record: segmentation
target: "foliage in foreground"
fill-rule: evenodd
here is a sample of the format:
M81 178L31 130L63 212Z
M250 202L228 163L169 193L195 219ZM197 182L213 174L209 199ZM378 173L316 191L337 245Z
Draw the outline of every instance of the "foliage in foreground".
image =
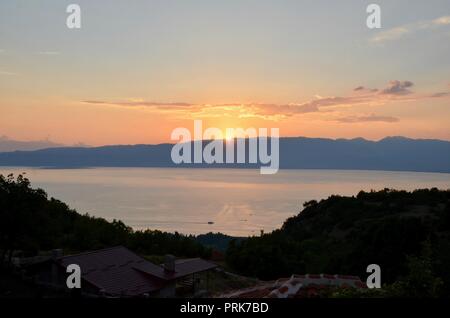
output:
M32 188L28 179L20 175L16 178L12 175L5 177L0 174L0 262L10 259L14 252L20 250L26 254L33 255L40 250L48 250L56 248L63 248L70 252L91 250L118 245L123 245L141 254L163 254L170 253L178 256L191 257L199 256L206 257L211 252L193 239L194 237L149 230L141 231L134 231L122 222L117 220L110 222L102 218L91 217L87 214L82 215L71 209L64 203L53 198L49 199L44 190Z
M236 270L244 274L264 279L274 279L302 273L322 273L358 275L364 280L368 275L365 270L369 264L381 265L382 281L386 286L383 290L367 293L389 293L390 296L401 295L419 296L450 295L450 191L441 191L437 189L426 189L410 192L385 189L377 192L361 192L355 197L332 196L319 202L313 201L305 203L303 211L285 222L282 228L271 233L238 242L231 242L227 251L227 263ZM424 245L428 246L424 252Z

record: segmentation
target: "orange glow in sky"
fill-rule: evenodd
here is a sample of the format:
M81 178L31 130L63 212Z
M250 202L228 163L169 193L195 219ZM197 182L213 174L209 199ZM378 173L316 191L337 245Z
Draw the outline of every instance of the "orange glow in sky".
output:
M257 10L249 3L232 1L187 3L183 1L166 2L158 0L140 3L133 6L113 0L105 7L96 2L79 0L85 18L81 30L70 30L64 25L65 10L57 11L52 1L27 2L23 7L6 0L0 3L0 27L2 38L0 45L0 134L16 140L49 140L69 145L81 142L88 145L155 143L169 142L172 130L178 127L192 128L194 119L202 119L204 127L231 128L279 128L281 136L382 139L387 136L450 139L450 5L446 4L430 6L425 2L395 1L378 1L394 17L382 29L370 30L364 25L365 7L345 2L320 1L308 2L307 11L301 2L264 1ZM403 9L410 4L420 16L412 16ZM396 27L408 31L400 34L395 33ZM325 19L322 12L332 12Z

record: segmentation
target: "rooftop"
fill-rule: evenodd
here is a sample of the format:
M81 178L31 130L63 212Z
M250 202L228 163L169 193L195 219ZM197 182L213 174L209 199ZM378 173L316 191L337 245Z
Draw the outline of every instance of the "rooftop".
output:
M307 274L305 275L293 275L289 278L283 278L276 280L278 281L267 282L251 288L237 290L227 294L221 295L222 298L292 298L315 297L319 295L320 291L331 288L367 288L367 286L361 281L359 277L343 275L313 274Z
M153 264L145 259L122 246L118 246L74 255L65 256L58 258L57 262L66 268L69 264L76 264L80 266L82 279L83 279L109 295L130 296L135 296L156 291L162 288L170 281L192 274L212 269L218 265L198 258L179 260L175 260L175 272L166 271L163 266Z

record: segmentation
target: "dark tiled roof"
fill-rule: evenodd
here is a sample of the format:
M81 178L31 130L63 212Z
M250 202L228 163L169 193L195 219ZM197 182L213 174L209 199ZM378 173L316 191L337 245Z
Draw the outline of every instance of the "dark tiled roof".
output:
M76 264L80 266L81 270L82 278L99 289L110 295L134 296L159 290L169 281L191 274L215 268L217 265L198 258L179 260L175 261L175 272L166 272L162 266L153 264L122 246L109 248L80 254L66 256L59 258L58 261L64 268L71 264Z
M164 282L156 277L148 276L136 270L132 267L143 264L152 264L124 247L120 246L101 250L62 257L58 260L61 265L66 267L70 264L76 264L80 266L83 279L95 286L100 290L103 289L106 294L115 295L134 296L155 291L160 289L164 286Z
M157 266L151 263L145 263L136 265L134 268L145 273L152 275L164 280L170 280L175 279L189 275L195 273L201 272L212 269L217 267L217 265L199 258L194 258L190 259L183 259L175 261L175 272L171 272L165 271L162 266Z

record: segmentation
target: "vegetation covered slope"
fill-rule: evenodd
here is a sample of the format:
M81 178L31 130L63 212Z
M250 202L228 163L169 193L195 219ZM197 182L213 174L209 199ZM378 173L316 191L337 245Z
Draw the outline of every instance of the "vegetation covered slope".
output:
M0 262L8 261L16 250L31 255L41 250L63 248L68 252L84 251L117 245L124 245L139 253L147 255L161 255L169 253L184 257L209 257L211 250L198 242L227 247L226 262L239 273L263 279L272 279L289 276L294 273L332 273L357 275L364 279L367 275L366 270L368 264L377 264L381 266L383 284L388 284L395 295L450 295L450 190L425 189L409 192L386 189L378 192L361 192L355 197L332 196L325 200L306 202L302 212L286 221L281 229L258 237L240 238L229 241L229 237L215 234L209 234L198 238L156 231L134 231L119 220L109 222L104 219L79 214L60 201L48 197L42 189L33 189L26 177L0 176Z
M27 254L32 255L41 250L48 250L56 248L63 248L70 252L91 250L118 245L124 245L141 254L155 254L160 255L168 253L188 257L201 256L205 257L209 255L210 251L194 240L194 237L148 230L144 231L134 231L122 222L116 220L109 222L102 218L98 218L87 215L82 215L71 209L64 203L52 198L48 200L46 192L41 189L33 189L28 179L18 176L15 180L12 175L5 177L0 174L0 262L9 260L15 251L19 250Z
M305 203L303 211L285 222L282 228L271 233L238 242L231 242L227 251L227 262L241 273L265 279L271 279L288 276L294 273L333 273L358 275L363 278L367 277L366 269L369 264L377 264L381 266L383 283L392 283L409 274L411 267L429 261L429 265L423 271L432 271L443 283L444 290L449 294L450 278L450 191L442 191L434 189L409 192L386 189L378 192L361 192L355 197L332 196L319 202L313 201ZM425 245L429 248L424 256ZM416 263L411 265L411 259Z

